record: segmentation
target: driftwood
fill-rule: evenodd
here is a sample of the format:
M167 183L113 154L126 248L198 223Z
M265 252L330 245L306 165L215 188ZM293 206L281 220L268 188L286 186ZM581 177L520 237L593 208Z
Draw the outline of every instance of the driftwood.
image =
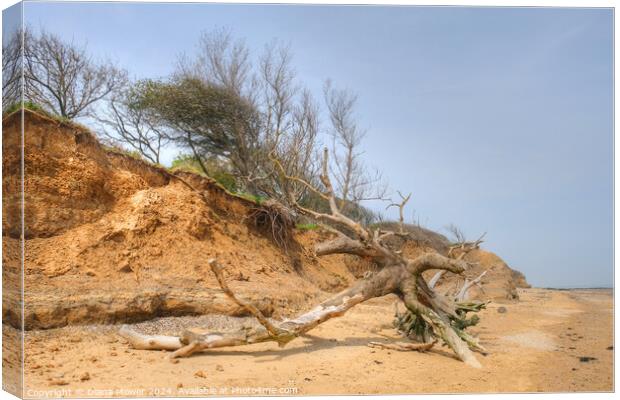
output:
M369 342L368 345L370 347L400 351L415 351L424 352L430 350L434 345L437 342L435 341L428 343L413 343L409 342L393 343Z
M483 271L479 276L474 279L470 281L466 278L464 283L463 285L457 294L455 298L455 300L459 302L464 301L467 299L468 290L474 285L479 283L484 276L486 275L487 271Z
M447 271L445 270L440 270L434 275L428 283L429 288L433 289L444 274Z
M463 330L477 322L477 315L467 320L466 313L479 311L486 303L464 303L435 292L432 285L427 284L421 273L430 270L447 271L460 275L470 267L464 258L468 251L479 246L482 237L477 242L460 245L450 249L448 256L428 252L413 259L406 259L401 253L390 248L384 243L384 239L395 233L368 229L340 212L328 174L328 155L325 149L322 173L320 177L324 190L320 191L304 181L307 186L329 202L330 213L320 213L298 204L294 196L289 197L297 212L312 218L321 223L336 236L331 240L317 245L315 251L317 256L346 253L356 255L372 261L380 268L376 273L358 281L351 287L326 300L309 311L294 318L277 322L269 320L255 306L239 298L229 289L223 274L223 269L214 258L208 262L222 289L229 297L257 319L261 326L244 327L234 332L212 332L198 333L192 330L184 331L180 337L142 335L123 325L119 333L136 349L154 349L173 350L171 358L188 356L196 352L222 347L236 346L264 342L276 342L281 346L302 335L329 319L341 316L354 306L367 300L391 294L397 295L406 306L406 314L397 318L396 326L407 338L411 338L411 329L416 330L422 329L421 335L414 335L421 343L384 344L370 342L370 346L389 349L427 351L439 339L453 350L458 358L471 366L481 367L471 350L485 351L475 338ZM403 201L399 206L401 211L410 196L401 196ZM299 179L287 176L280 167L281 179ZM277 169L280 164L274 160Z

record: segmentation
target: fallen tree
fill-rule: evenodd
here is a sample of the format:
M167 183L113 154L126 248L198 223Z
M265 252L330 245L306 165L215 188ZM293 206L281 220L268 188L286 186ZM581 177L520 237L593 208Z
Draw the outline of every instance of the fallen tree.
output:
M395 294L401 299L407 309L404 314L398 314L394 325L407 339L417 341L392 344L370 342L370 346L389 349L427 351L439 340L453 350L458 358L473 367L481 367L471 350L486 352L476 338L464 331L479 320L477 316L467 318L467 313L479 311L486 303L465 301L467 291L470 285L459 290L456 297L436 293L423 277L424 272L430 270L448 271L457 274L462 274L470 267L465 257L470 250L479 246L480 242L461 244L452 248L446 256L436 253L426 253L412 259L405 258L400 251L390 248L386 243L386 239L393 235L403 235L402 230L398 232L368 229L341 213L328 173L328 152L324 150L321 178L323 191L296 177L287 176L277 160L273 160L282 180L296 179L329 202L330 213L321 213L300 205L292 195L290 201L298 212L314 219L336 236L332 240L316 245L315 252L318 257L333 254L352 254L374 262L379 268L376 273L368 275L349 288L328 299L307 312L295 318L277 322L269 320L254 305L239 298L230 290L225 280L223 268L215 258L207 261L221 288L231 299L244 308L259 321L260 326L246 327L230 332L206 332L187 330L179 336L150 336L141 334L124 325L119 332L135 349L162 350L174 350L170 358L185 357L197 352L215 348L226 347L273 341L283 346L329 319L341 316L354 306L370 299ZM403 196L402 208L409 198Z

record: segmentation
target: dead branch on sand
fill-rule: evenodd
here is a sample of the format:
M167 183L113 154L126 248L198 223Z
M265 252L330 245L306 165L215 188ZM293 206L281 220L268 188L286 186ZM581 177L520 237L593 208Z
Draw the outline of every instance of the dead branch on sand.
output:
M393 350L400 351L414 351L425 352L429 350L433 347L437 340L429 343L413 343L409 342L395 343L391 344L389 343L373 342L369 342L368 346L373 348Z
M332 240L318 244L315 249L317 256L333 254L353 254L372 261L380 267L379 272L358 281L349 288L326 300L309 311L293 319L273 322L266 318L255 306L237 297L229 288L223 276L223 269L214 258L208 262L223 291L258 320L260 327L245 327L233 332L199 332L187 329L180 337L141 335L125 326L119 331L135 349L156 349L173 350L172 358L189 356L193 353L209 349L273 341L282 346L326 321L343 315L354 306L370 299L395 294L405 303L406 311L404 315L397 315L396 327L407 339L414 339L421 343L382 344L370 343L373 347L426 351L439 339L453 350L458 358L473 367L481 367L471 350L485 351L476 338L466 333L464 329L478 322L477 316L467 319L465 314L479 311L487 303L479 302L464 302L436 293L423 277L421 273L432 269L461 274L470 267L464 256L480 244L482 238L472 244L462 244L450 250L447 257L436 253L425 253L411 260L386 245L384 240L390 233L364 227L341 212L328 175L328 154L325 148L320 179L324 189L321 193L329 201L330 213L322 213L303 207L291 194L290 201L298 212L331 227L329 231L336 235ZM281 179L293 179L280 170ZM409 199L403 196L402 206ZM469 287L463 289L463 294L472 286L473 280Z

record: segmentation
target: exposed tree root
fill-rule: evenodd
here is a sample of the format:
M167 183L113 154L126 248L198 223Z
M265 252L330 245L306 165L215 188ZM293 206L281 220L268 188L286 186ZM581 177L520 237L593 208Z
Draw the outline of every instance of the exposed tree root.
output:
M399 316L395 327L407 337L422 342L397 344L398 350L428 350L439 338L451 348L460 360L474 367L481 367L471 350L485 351L475 338L463 330L477 322L477 316L467 319L467 312L478 312L487 303L457 302L454 297L446 297L435 292L432 288L441 275L427 284L421 273L431 269L461 274L470 266L464 259L465 255L481 243L482 237L475 242L456 245L451 248L447 257L436 253L427 253L410 260L385 244L384 239L398 233L367 229L343 214L338 207L328 175L327 150L323 159L323 172L320 178L326 193L313 189L329 202L331 214L321 213L305 208L297 203L293 195L290 200L299 213L331 226L330 232L337 234L335 238L316 247L317 256L346 253L359 256L376 264L379 270L298 317L277 322L267 319L255 306L237 297L227 285L223 275L223 268L214 260L209 261L211 268L224 292L257 319L261 326L244 327L232 332L212 332L194 329L183 332L180 337L140 335L124 326L120 332L135 348L174 350L170 357L185 357L197 352L215 348L245 345L264 342L275 342L283 346L329 319L341 316L356 305L370 299L395 294L403 301L407 310L403 316ZM465 298L468 288L480 280L481 275L462 290L458 298ZM401 211L410 196L404 197L400 207ZM382 344L371 343L370 345L387 347ZM281 172L286 179L294 179Z
M247 217L253 224L255 228L260 230L288 255L290 245L294 242L293 233L293 229L295 226L295 219L291 211L276 201L272 200L266 200L259 205L252 207Z
M153 349L174 350L170 358L186 357L194 353L215 348L236 346L273 341L282 346L326 321L343 315L354 306L371 298L379 297L392 293L408 292L407 287L412 285L411 270L415 271L416 276L427 268L446 268L459 272L458 266L452 265L454 261L438 255L424 255L411 264L386 267L370 278L358 281L355 285L325 301L309 311L293 319L288 319L278 322L273 322L266 318L254 305L239 298L230 290L223 276L223 268L213 259L208 262L222 289L231 299L244 308L258 320L260 327L244 327L234 332L205 332L198 330L186 330L180 337L168 336L149 336L140 334L124 326L119 333L128 340L133 347L139 349ZM433 327L433 331L448 344L463 361L473 366L480 366L469 350L467 344L453 329L446 316L442 317L438 314L425 306L409 291L403 298L408 308L416 310ZM412 343L411 349L418 347Z

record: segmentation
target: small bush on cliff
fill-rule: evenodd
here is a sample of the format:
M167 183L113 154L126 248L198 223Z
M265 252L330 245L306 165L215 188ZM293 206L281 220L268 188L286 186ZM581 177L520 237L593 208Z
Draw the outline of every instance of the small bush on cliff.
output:
M43 114L47 116L52 116L46 112L41 106L33 102L29 101L25 101L23 104L23 108ZM22 102L16 102L4 108L3 115L8 115L22 108Z
M231 193L235 193L239 190L239 186L235 177L232 173L228 172L224 163L213 160L208 160L206 162L209 173L209 177L213 179L225 188ZM201 167L198 161L194 156L187 154L181 154L173 160L171 168L173 170L183 170L203 176L207 176Z

